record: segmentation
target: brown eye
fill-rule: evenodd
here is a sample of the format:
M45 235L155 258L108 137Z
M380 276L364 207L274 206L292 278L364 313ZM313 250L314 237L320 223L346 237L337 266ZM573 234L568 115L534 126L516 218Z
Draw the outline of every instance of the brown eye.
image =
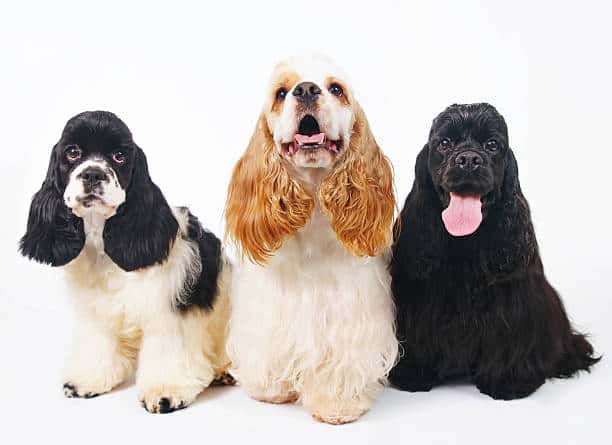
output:
M284 100L288 92L286 88L279 88L276 93L276 100L282 101L283 100Z
M440 142L438 146L438 150L442 152L448 150L451 146L452 144L450 139L448 138L443 138Z
M485 143L485 148L488 150L493 152L498 150L498 143L496 140L492 139Z
M124 151L118 150L112 154L112 158L114 162L121 165L121 164L125 163L126 159L126 155Z
M81 158L82 154L82 152L80 148L76 145L71 145L66 148L65 153L66 159L70 162L74 162Z
M343 95L343 90L341 86L335 83L333 83L329 88L329 92L334 95L339 97Z

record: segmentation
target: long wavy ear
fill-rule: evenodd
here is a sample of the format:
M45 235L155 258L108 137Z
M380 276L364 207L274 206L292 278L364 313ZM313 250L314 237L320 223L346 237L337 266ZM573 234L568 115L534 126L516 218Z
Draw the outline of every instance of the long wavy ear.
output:
M34 196L30 207L26 234L20 239L20 252L25 256L38 262L54 266L64 266L78 255L84 246L85 238L82 220L74 215L64 203L60 187L57 155L53 147L46 177L40 189Z
M517 193L520 193L520 188L518 172L518 165L512 150L508 149L503 183L501 191L503 200L507 202L513 198Z
M393 185L393 174L391 165L378 146L370 129L364 113L360 106L355 102L355 121L349 146L341 162L323 182L319 192L319 196L322 206L330 218L332 227L338 238L350 252L357 256L375 256L392 242L392 228L395 205Z
M125 202L118 207L117 213L106 221L103 234L105 252L118 266L127 271L131 271L153 265L163 263L167 258L172 244L178 233L178 223L159 188L152 181L149 174L146 158L143 151L136 146L135 156L131 180L127 190Z
M263 112L246 151L235 167L229 184L225 215L226 219L226 235L236 244L242 255L259 264L263 264L282 244L284 240L305 225L311 214L314 207L314 200L297 180L292 179L276 150Z
M394 259L392 264L393 286L401 290L403 280L424 279L439 265L445 254L444 249L449 237L442 223L441 215L442 207L433 185L429 171L429 146L426 144L417 156L415 168L415 180L398 219L401 223L401 231L395 242L393 250Z
M485 270L489 271L494 280L501 279L506 275L526 270L537 251L537 243L531 219L529 205L522 193L519 180L517 161L511 149L508 149L503 181L500 191L499 205L490 217L492 223L482 226L487 233L482 235L494 240L493 247L482 259L482 265Z

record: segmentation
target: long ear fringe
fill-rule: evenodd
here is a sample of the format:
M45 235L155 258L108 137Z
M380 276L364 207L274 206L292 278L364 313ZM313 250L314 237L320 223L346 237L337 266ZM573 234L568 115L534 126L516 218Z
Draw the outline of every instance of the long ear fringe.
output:
M350 252L357 256L376 256L392 242L392 229L394 213L396 208L393 183L393 173L390 163L377 145L364 113L356 103L356 118L350 144L342 162L329 177L324 180L319 191L319 198L324 209L330 217L332 226L338 238Z
M167 259L174 241L178 233L179 226L172 212L161 191L151 180L145 155L141 149L136 146L136 156L132 180L127 192L126 201L119 208L116 214L106 221L103 233L105 252L118 266L127 271L132 271L157 264L161 264Z
M292 179L278 156L265 118L262 114L246 151L235 167L229 184L225 215L226 219L226 235L236 246L242 255L259 264L264 264L271 255L282 246L283 241L305 225L311 215L314 205L314 200L297 180Z
M53 147L46 177L40 189L33 197L30 208L26 232L19 242L19 249L22 255L41 263L50 265L54 267L63 266L78 256L84 245L85 239L82 220L74 215L65 205L57 184L58 177L57 168L58 162Z

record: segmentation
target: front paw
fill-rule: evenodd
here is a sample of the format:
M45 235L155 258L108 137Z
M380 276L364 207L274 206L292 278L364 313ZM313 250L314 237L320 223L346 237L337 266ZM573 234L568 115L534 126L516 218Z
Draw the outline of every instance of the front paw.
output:
M67 377L63 385L63 391L65 396L69 398L92 398L110 391L116 386L122 382L122 377L111 373L107 375L90 372L80 372Z
M388 379L391 386L402 391L415 392L429 392L432 388L440 383L440 380L434 372L416 368L400 371L397 367L391 371Z
M340 425L353 422L359 419L367 410L357 405L355 406L346 406L339 409L329 409L325 407L311 411L311 414L314 419L321 422L333 425Z
M396 380L390 382L393 387L402 391L415 392L428 392L436 386L436 382L429 381L411 380Z
M100 393L85 391L81 389L76 385L70 382L66 382L63 386L63 390L65 397L70 398L85 398L87 399L97 397Z
M160 384L148 387L139 391L139 397L143 407L151 413L158 413L163 414L168 413L185 408L193 402L201 391L201 388L196 388L192 386L181 386Z
M477 382L476 385L480 392L496 400L512 400L524 398L530 395L538 389L545 381L543 378L536 378L531 380L508 380L484 382Z

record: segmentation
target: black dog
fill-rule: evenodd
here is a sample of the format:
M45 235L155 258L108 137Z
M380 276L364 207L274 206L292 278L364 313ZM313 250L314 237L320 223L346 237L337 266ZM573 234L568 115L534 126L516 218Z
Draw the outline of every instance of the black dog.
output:
M589 370L598 360L585 336L573 330L558 294L545 278L527 202L521 191L516 161L508 142L507 126L502 116L489 104L451 105L434 120L428 142L417 157L415 182L401 213L391 269L393 292L397 307L397 330L405 353L390 375L390 381L397 388L410 391L426 391L449 380L468 379L474 382L480 391L496 399L514 399L529 396L550 377L569 377L581 370Z

